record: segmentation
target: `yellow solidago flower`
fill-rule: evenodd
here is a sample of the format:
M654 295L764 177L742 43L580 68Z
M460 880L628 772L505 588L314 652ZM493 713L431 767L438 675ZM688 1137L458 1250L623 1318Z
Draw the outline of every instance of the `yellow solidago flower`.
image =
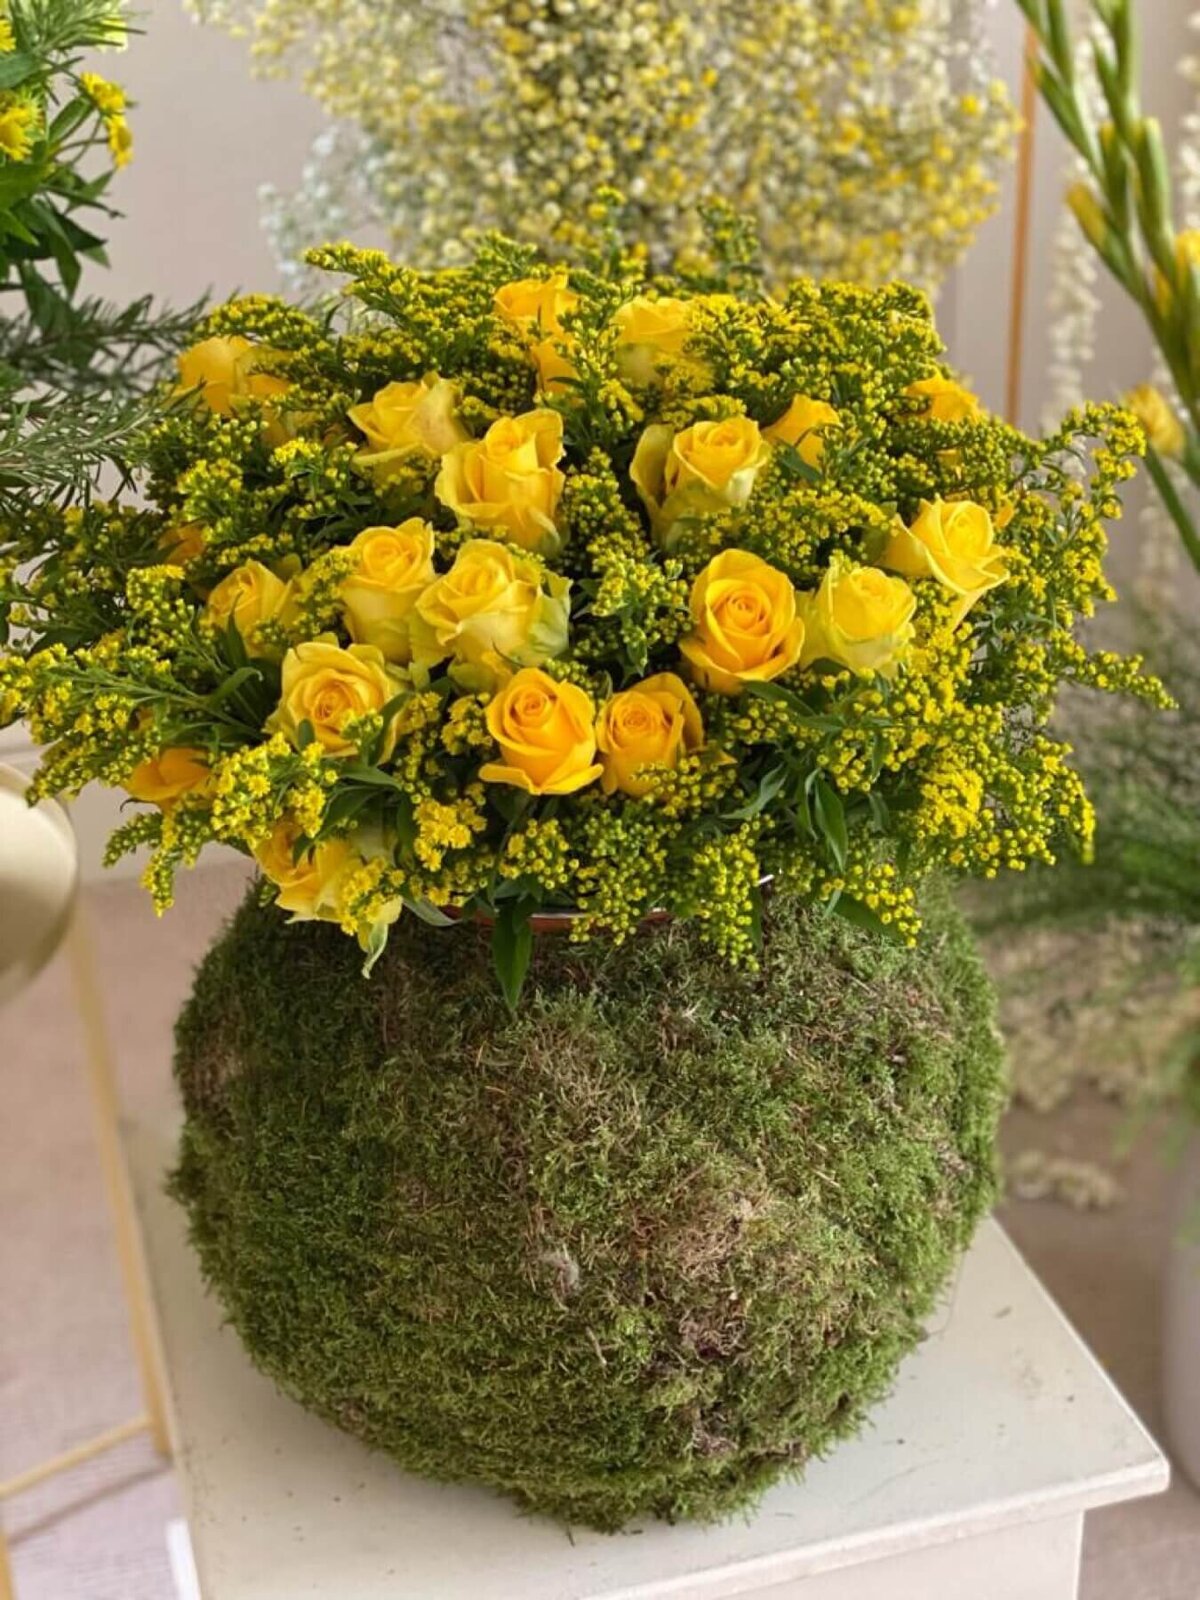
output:
M40 114L34 105L26 101L10 98L0 105L0 150L10 161L19 162L27 160L31 152L40 128Z
M119 169L127 165L132 158L133 139L131 131L124 116L120 114L115 114L105 118L109 147L115 166Z
M80 75L80 84L97 109L105 116L111 116L125 111L128 104L127 96L122 88L99 75L91 72L85 72Z
M13 52L16 47L15 36L10 18L6 16L0 16L0 54L7 54Z

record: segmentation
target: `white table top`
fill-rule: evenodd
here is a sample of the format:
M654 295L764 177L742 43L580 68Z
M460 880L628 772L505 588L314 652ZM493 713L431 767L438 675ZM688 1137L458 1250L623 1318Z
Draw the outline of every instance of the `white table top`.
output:
M704 1600L727 1596L951 1540L1090 1509L1165 1489L1169 1474L1163 1456L996 1224L985 1223L926 1341L903 1365L894 1391L862 1434L810 1468L804 1480L770 1490L755 1518L708 1528L656 1524L610 1537L520 1515L511 1503L478 1488L438 1485L410 1476L300 1409L253 1369L201 1281L180 1210L160 1190L174 1148L170 1130L136 1128L128 1140L170 1377L177 1456L205 1600Z

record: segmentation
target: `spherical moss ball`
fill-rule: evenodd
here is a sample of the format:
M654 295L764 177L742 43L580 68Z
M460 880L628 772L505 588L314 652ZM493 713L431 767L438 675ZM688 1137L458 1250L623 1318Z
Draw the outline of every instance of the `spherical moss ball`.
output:
M372 978L363 980L354 944L326 925L291 926L250 899L208 956L179 1026L178 1072L188 1116L174 1189L187 1208L204 1269L257 1364L295 1398L420 1474L492 1483L540 1512L610 1530L639 1515L708 1518L727 1514L855 1428L888 1385L993 1193L993 1148L1003 1080L989 988L964 927L945 902L932 904L922 945L910 952L778 898L769 911L760 973L735 973L678 923L648 930L620 948L542 936L518 1016L507 1014L492 978L486 933L473 925L438 931L405 917Z

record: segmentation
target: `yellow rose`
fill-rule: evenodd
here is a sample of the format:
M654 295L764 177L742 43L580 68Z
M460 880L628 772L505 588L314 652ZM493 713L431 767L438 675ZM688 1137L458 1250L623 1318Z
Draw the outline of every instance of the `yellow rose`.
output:
M292 387L287 379L260 368L279 354L265 346L259 346L240 336L225 337L215 336L200 342L180 354L178 361L181 391L198 390L203 401L212 411L224 416L233 415L239 401L249 400L263 402L275 401Z
M914 634L915 597L907 582L873 567L854 566L844 555L837 555L816 592L798 597L806 631L802 666L825 658L863 677L878 674L891 676L908 653Z
M205 751L190 747L172 747L163 750L156 756L141 763L125 781L125 788L135 800L155 804L166 810L185 795L202 793L211 782L211 773Z
M517 666L537 666L563 652L568 638L570 579L546 571L535 559L497 541L475 540L463 544L450 571L434 581L420 597L410 624L414 663L425 669L453 656L452 674L461 685L477 691L493 689Z
M264 842L254 849L254 857L264 875L277 889L277 903L280 908L291 913L293 921L338 920L341 883L360 858L346 839L332 839L310 847L297 856L296 849L300 836L299 829L290 822L280 821Z
M1182 454L1186 441L1185 429L1169 400L1154 385L1146 384L1136 387L1125 396L1125 406L1135 415L1145 431L1148 444L1161 456L1174 459Z
M302 725L306 723L327 755L335 757L357 755L357 746L344 731L348 723L372 713L382 713L404 684L403 678L388 669L382 653L374 646L354 644L344 650L329 635L291 648L283 659L280 702L268 725L281 731L299 749ZM395 746L394 725L387 726L379 759L386 760Z
M413 461L437 460L470 436L458 417L460 392L456 384L431 372L420 381L393 382L378 390L371 400L352 407L346 415L366 438L366 447L356 455L356 465L379 481L385 481Z
M738 694L747 683L771 681L797 663L805 643L804 625L797 612L796 591L787 576L751 553L733 549L718 554L696 578L689 601L696 629L681 641L680 648L701 688L724 694Z
M627 382L645 386L652 384L668 371L684 362L686 349L693 327L693 302L671 297L654 298L639 296L622 305L613 317L613 324L617 331L617 362L622 378ZM688 363L700 371L702 363Z
M258 630L271 621L286 626L291 619L296 596L292 580L285 581L259 562L252 560L233 570L214 587L208 597L204 614L207 622L223 632L233 623L249 654L271 658L277 651L271 641L258 639Z
M923 415L926 419L942 422L981 421L986 415L978 398L966 388L953 380L940 376L936 376L911 384L905 392L908 397L924 400Z
M764 437L774 443L783 443L796 449L802 461L811 468L818 468L823 457L828 430L840 425L840 416L836 409L827 403L798 394L792 400L786 412L764 431Z
M567 273L559 271L547 278L530 278L512 282L496 292L494 302L497 313L518 330L525 339L543 391L553 392L563 387L563 380L576 377L576 369L568 355L574 345L573 337L563 327L561 319L576 309L580 297L567 287Z
M698 749L703 744L704 732L700 713L686 685L674 674L663 672L611 697L601 710L596 726L597 744L603 763L602 787L607 794L617 790L635 797L647 793L653 782L642 770L646 767L675 768L682 753Z
M445 456L435 486L436 497L465 523L533 551L553 555L562 545L555 519L565 479L557 464L564 454L563 419L557 412L539 409L517 416L498 419L481 439L460 444Z
M479 775L484 781L509 785L533 794L570 794L600 778L602 768L596 761L595 709L588 695L575 684L555 681L538 668L523 668L498 692L487 707L487 727L500 748L501 761L484 764Z
M192 522L163 529L159 536L158 544L164 558L169 564L184 567L204 553L207 542L207 531L200 522Z
M412 658L409 622L418 599L436 576L433 563L434 529L420 518L411 518L396 527L371 527L360 532L347 549L356 559L355 569L342 583L339 592L346 626L354 643L375 645L391 663L407 665Z
M933 577L960 598L951 623L956 627L983 595L1007 579L1006 550L996 545L994 520L987 509L971 501L922 501L920 511L909 528L898 520L879 562L884 568L910 578Z
M759 472L769 459L771 448L754 421L744 416L698 423L678 433L659 423L647 428L639 441L630 474L645 504L655 533L666 540L677 522L726 507L744 505L749 499Z

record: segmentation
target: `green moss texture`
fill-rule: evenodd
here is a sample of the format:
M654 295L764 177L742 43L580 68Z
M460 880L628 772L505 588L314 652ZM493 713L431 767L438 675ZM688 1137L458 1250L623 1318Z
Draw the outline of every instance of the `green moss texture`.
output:
M732 972L682 924L649 930L618 949L541 937L519 1016L507 1015L490 972L487 935L472 925L439 932L406 917L371 980L362 980L352 942L323 925L292 926L250 898L206 959L179 1025L177 1070L188 1116L173 1190L186 1207L204 1270L256 1363L290 1395L419 1474L484 1481L557 1518L612 1530L638 1516L715 1519L749 1503L769 1484L852 1432L890 1383L994 1191L994 1135L1004 1087L990 991L964 926L945 902L931 905L923 944L912 952L781 900L769 909L761 973Z

